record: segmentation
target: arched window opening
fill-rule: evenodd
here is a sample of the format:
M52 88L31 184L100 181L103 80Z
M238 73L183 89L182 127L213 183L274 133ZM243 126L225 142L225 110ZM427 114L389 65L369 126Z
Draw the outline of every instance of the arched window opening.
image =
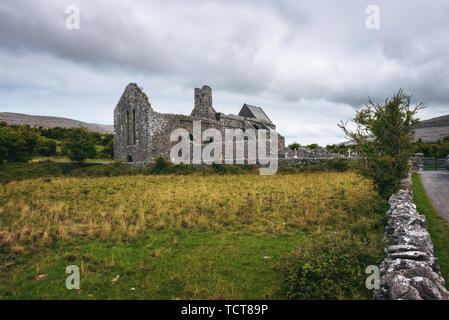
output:
M136 118L135 120L136 115L135 108L133 111L133 144L136 144Z
M132 162L133 160L131 155L129 153L127 156L127 162Z
M127 118L126 121L126 131L127 141L127 145L131 145L130 144L130 115L128 110L126 113Z

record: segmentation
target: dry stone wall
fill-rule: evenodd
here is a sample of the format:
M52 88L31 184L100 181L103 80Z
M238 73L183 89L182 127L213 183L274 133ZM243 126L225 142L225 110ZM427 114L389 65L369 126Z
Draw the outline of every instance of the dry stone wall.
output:
M329 158L311 158L291 159L286 159L278 158L278 168L287 167L304 167L317 164L321 161L327 160ZM131 168L138 169L145 169L155 161L146 161L144 162L124 162L123 164ZM206 164L200 164L198 165L191 165L196 168L207 166ZM252 165L257 168L260 167L259 163Z
M385 250L386 256L380 266L380 289L374 291L374 300L449 300L449 292L444 288L445 281L440 271L437 259L434 255L434 248L427 229L427 222L425 217L417 212L416 206L413 202L411 172L408 177L402 181L401 189L389 198L390 208L387 212L388 221L385 236L391 243Z

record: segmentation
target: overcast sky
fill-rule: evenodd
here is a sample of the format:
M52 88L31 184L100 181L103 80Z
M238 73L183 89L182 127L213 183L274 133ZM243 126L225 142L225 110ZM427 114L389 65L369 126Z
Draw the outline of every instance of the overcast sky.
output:
M346 140L336 124L353 116L356 108L366 103L368 97L380 102L401 88L428 106L419 116L424 119L449 113L449 1L442 0L422 1L365 1L361 0L297 1L185 1L130 1L0 0L0 111L67 117L83 121L113 124L113 110L128 82L136 82L145 90L154 109L159 112L189 114L193 107L193 88L207 84L212 88L214 108L220 112L238 114L243 103L261 106L288 142L331 144ZM66 27L66 7L72 4L78 5L80 12L80 29L71 30ZM380 11L379 29L367 29L366 20L370 16L365 9L370 5L377 5Z

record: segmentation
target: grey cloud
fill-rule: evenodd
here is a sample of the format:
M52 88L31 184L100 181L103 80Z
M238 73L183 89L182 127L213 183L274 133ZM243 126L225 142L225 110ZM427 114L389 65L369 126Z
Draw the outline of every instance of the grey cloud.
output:
M335 142L342 137L335 125L339 120L350 115L351 108L366 104L368 96L381 102L401 87L429 106L427 115L449 114L449 34L449 4L443 0L433 1L431 5L422 1L313 1L138 1L116 2L102 0L92 1L53 1L5 0L0 3L0 57L4 66L0 68L0 108L6 111L25 110L31 104L50 112L53 104L55 113L64 110L74 117L85 121L85 112L96 106L103 111L113 107L124 86L129 82L139 82L149 93L150 99L165 112L189 113L191 104L191 89L208 83L222 100L214 100L228 112L236 113L241 102L253 102L262 106L287 129L285 134L306 141L318 140ZM65 28L65 7L73 3L79 5L81 12L81 30L71 32ZM365 7L371 3L380 7L381 29L369 31L365 27ZM70 108L57 108L65 99ZM104 121L110 123L111 114L104 114ZM307 122L303 126L297 125L301 120ZM103 116L98 113L96 122Z

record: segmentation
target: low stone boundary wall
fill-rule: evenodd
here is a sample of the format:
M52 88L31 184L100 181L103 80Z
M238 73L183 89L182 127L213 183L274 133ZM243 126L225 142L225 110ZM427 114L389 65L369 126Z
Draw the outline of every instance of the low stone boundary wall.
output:
M278 166L279 168L284 167L302 167L316 164L320 162L320 161L324 161L329 160L334 158L324 157L320 157L312 158L314 157L310 157L308 158L286 158L288 159L282 158L278 159Z
M278 159L278 168L285 167L302 167L316 164L322 161L333 159L334 158L322 157L318 157L314 158L311 157L307 158L287 158L289 159L281 158ZM145 169L149 165L155 162L124 162L124 164L132 168L139 169ZM195 167L201 167L208 166L205 164L198 165L192 165ZM257 163L254 167L260 167Z
M444 288L445 281L440 271L437 259L434 255L434 249L427 228L427 222L425 217L417 212L416 206L413 202L411 172L408 177L402 181L400 190L389 198L390 208L386 213L388 218L385 236L391 243L385 250L386 257L380 265L380 275L379 290L374 290L374 300L395 300L399 299L410 300L449 300L449 292Z

